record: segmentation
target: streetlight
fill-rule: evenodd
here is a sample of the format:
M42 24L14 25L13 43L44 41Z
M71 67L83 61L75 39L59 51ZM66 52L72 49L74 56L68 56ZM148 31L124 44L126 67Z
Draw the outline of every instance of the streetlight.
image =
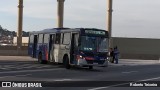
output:
M23 21L23 0L19 0L18 11L18 24L17 37L17 49L19 54L20 54L19 51L20 52L22 45L22 35Z
M113 1L112 0L108 0L108 27L107 27L109 34L109 46L110 48L113 47L112 33L112 13L113 9L112 11L112 5Z
M58 17L57 24L58 28L63 28L63 21L64 7L64 1L66 0L57 0L58 4L57 10L58 8L57 12L58 11L57 13Z

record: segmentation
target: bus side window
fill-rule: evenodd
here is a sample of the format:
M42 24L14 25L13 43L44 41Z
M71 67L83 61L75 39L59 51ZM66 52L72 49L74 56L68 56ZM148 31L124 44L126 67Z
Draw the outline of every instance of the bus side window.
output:
M39 34L38 43L41 44L43 43L43 34Z
M61 43L59 44L63 44L64 37L64 33L61 33Z
M29 41L30 45L32 43L34 43L34 35L30 35Z
M62 33L57 33L56 35L55 44L60 44L61 34Z
M76 32L74 40L75 41L75 45L77 48L80 42L79 41L79 34L77 33Z
M47 44L49 43L49 34L45 34L44 37L44 43Z
M71 38L71 34L69 33L64 33L63 41L62 44L66 45L70 44Z

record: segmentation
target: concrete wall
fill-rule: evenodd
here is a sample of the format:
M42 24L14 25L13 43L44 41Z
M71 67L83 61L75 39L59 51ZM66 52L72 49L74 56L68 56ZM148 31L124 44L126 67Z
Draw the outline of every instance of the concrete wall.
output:
M160 55L160 39L151 39L135 38L118 38L114 37L113 40L113 45L115 46L117 45L120 51L120 57L122 58L126 58L141 59L159 59Z
M159 59L160 57L160 39L151 39L135 38L118 38L114 37L113 39L113 43L115 47L117 45L119 49L120 53L120 58L127 59ZM23 46L21 52L17 52L17 47L15 46L0 46L0 55L7 55L11 56L18 55L23 55L27 56L28 51L28 47L27 46ZM21 54L18 54L19 53Z
M28 50L28 46L23 46L21 51L19 53L17 50L17 46L0 46L0 55L3 56L27 56Z

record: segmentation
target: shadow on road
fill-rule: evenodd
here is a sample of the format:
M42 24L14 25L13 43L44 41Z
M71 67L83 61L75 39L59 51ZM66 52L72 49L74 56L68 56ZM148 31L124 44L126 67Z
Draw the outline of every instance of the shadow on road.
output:
M72 70L73 70L85 72L104 72L103 67L102 68L100 67L93 67L93 69L89 69L88 67L81 67L73 66L69 69Z

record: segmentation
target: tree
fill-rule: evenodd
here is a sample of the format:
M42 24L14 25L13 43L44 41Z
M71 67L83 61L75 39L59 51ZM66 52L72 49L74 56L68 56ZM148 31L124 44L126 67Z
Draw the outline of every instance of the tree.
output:
M1 25L0 26L0 30L2 30L3 29Z

